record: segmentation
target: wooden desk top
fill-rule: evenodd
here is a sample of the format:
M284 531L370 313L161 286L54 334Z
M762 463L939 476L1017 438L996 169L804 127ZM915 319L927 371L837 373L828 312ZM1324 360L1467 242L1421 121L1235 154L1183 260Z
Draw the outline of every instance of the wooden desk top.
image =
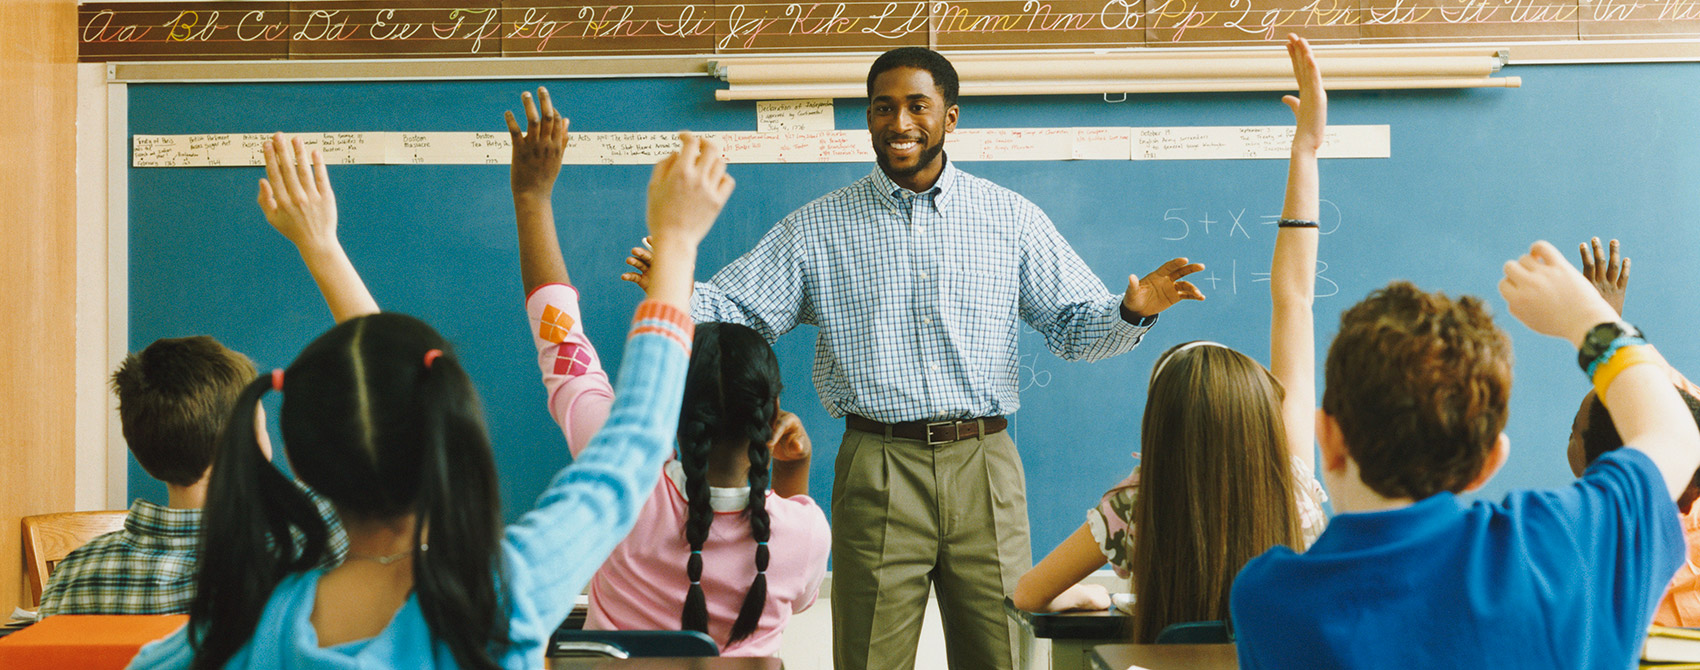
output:
M783 670L782 660L773 657L741 658L725 657L703 658L661 658L652 657L622 660L608 659L550 659L551 670Z
M1238 666L1236 647L1232 644L1178 645L1111 644L1093 647L1090 657L1096 667L1106 670L1127 670L1133 666L1149 670L1177 670L1184 669L1207 670L1237 670Z
M1080 611L1053 613L1032 613L1016 608L1010 598L1005 597L1004 608L1007 617L1019 622L1037 638L1051 639L1115 641L1132 639L1132 617L1115 609L1104 611Z

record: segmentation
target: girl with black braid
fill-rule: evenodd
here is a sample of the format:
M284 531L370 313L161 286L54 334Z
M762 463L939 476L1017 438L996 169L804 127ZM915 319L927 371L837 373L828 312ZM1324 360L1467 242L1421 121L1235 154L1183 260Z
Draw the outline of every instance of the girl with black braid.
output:
M777 654L782 632L791 615L812 605L824 576L831 535L823 511L806 495L810 445L796 417L778 408L781 385L777 360L767 342L753 330L739 325L710 323L697 325L678 427L678 459L667 462L633 530L592 578L587 628L629 630L697 630L711 635L725 655L766 656ZM526 101L532 132L514 135L512 179L519 233L522 279L529 294L527 305L551 414L561 426L575 457L606 421L614 393L581 323L577 290L570 285L555 230L550 198L566 140L565 125L540 89L541 109Z

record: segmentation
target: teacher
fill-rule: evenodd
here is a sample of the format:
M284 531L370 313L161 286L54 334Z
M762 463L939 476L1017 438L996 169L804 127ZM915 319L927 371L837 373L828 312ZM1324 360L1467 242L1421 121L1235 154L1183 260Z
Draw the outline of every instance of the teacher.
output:
M813 378L825 409L847 423L836 461L832 501L834 657L837 670L906 670L912 667L930 584L936 589L952 669L1025 668L1025 635L1004 616L1001 601L1032 563L1023 469L1004 416L1018 410L1018 325L1025 320L1065 360L1098 360L1130 351L1163 310L1183 299L1204 299L1198 288L1180 278L1204 268L1178 257L1142 279L1130 276L1126 294L1117 297L1092 273L1036 205L1007 189L959 170L942 149L959 118L957 73L946 58L925 48L905 46L877 58L869 71L867 121L878 168L857 182L815 200L783 219L748 252L694 290L692 318L749 325L772 341L802 323L819 327ZM643 283L649 254L635 249L627 279Z

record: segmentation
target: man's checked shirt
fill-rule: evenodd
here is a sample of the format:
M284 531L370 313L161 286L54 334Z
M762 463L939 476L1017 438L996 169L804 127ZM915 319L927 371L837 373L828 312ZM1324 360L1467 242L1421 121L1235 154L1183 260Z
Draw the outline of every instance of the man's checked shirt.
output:
M1023 320L1044 336L1051 351L1068 360L1096 360L1131 351L1156 318L1148 317L1136 326L1121 319L1120 302L1088 268L1038 207L1012 191L961 171L948 161L933 189L917 194L896 185L877 166L868 177L807 204L781 221L751 250L695 289L691 315L697 322L724 321L749 325L772 341L801 323L819 327L813 379L825 407L836 418L852 413L885 422L971 418L1014 413L1018 408L1018 337Z
M186 614L195 594L194 581L202 513L200 509L172 509L139 499L132 504L122 530L102 535L70 553L56 566L43 593L37 615L44 617L61 614ZM347 538L328 503L316 494L308 493L327 522L333 564L346 554Z

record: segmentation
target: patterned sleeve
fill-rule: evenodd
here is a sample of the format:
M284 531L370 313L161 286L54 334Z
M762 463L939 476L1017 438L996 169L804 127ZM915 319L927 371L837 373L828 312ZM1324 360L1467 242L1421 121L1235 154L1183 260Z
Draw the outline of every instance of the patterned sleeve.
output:
M771 342L801 323L812 323L814 319L807 304L797 224L793 216L782 221L761 238L755 247L715 274L709 283L696 283L691 302L691 316L697 322L726 322L749 326Z
M614 396L608 377L582 326L577 291L571 286L556 283L540 286L528 297L526 306L537 355L537 361L546 391L549 412L566 437L570 451L577 457L607 421Z
M1296 508L1300 517L1303 542L1306 549L1316 541L1325 529L1328 519L1322 506L1328 499L1326 492L1313 472L1306 471L1303 461L1295 457L1292 461L1296 498Z
M1134 521L1139 488L1139 474L1137 468L1127 478L1104 494L1099 505L1087 512L1087 524L1100 550L1119 577L1128 578L1132 575L1131 565Z
M1138 325L1128 323L1121 316L1122 296L1111 293L1060 234L1050 220L1035 206L1023 200L1029 212L1021 219L1020 317L1044 336L1048 349L1065 360L1096 361L1131 351L1155 322L1156 316L1147 317Z
M542 644L563 620L597 568L632 527L660 477L663 462L671 452L679 415L693 327L687 313L667 303L648 300L638 306L617 380L616 399L606 424L567 468L559 472L539 498L536 507L506 528L503 543L511 617L511 639Z

